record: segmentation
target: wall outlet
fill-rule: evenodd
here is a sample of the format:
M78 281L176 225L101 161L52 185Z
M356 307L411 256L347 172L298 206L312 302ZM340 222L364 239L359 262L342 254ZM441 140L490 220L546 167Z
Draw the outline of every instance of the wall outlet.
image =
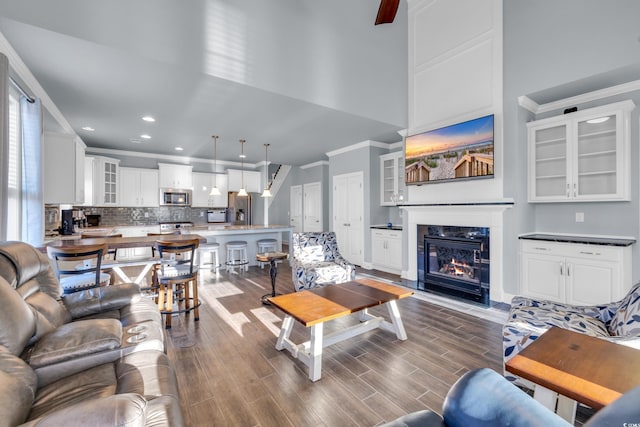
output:
M204 215L204 213L202 210L199 215L201 217L205 216Z
M576 222L584 222L584 213L582 212L576 212Z
M149 213L147 212L145 212L144 215L145 218L148 218L149 217Z

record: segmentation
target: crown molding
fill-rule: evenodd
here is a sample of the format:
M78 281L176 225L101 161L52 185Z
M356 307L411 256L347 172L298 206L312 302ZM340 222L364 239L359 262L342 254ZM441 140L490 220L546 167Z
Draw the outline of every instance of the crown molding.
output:
M590 92L556 101L544 104L538 104L525 95L518 97L518 102L520 106L535 114L537 114L560 110L578 105L618 95L640 90L640 80L636 80L630 82Z
M380 148L385 149L389 149L389 144L370 140L366 140L368 141L363 141L349 146L338 149L325 153L328 157L332 157L338 155L363 148L372 147Z
M206 159L194 157L171 155L148 153L144 152L130 151L111 149L92 147L87 147L85 152L93 154L117 156L152 158L159 160L167 160L183 164L187 164L194 162L209 164L214 164L214 160L208 158ZM218 159L216 164L238 167L242 166L242 162L233 162ZM255 164L244 163L244 167L248 167L254 169L259 165L265 163L263 162Z
M325 160L320 160L322 161L318 161L304 165L300 166L300 169L308 169L313 167L324 166L328 166L329 164L329 162Z

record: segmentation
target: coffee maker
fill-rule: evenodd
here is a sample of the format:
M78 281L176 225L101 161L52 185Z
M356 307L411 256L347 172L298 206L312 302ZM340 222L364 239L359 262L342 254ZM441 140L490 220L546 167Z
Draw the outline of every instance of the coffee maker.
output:
M82 228L86 227L86 217L83 210L77 209L73 209L73 221L74 229L77 230L77 228Z
M61 210L61 220L60 235L69 235L73 234L74 230L74 221L73 212L72 208L67 210Z

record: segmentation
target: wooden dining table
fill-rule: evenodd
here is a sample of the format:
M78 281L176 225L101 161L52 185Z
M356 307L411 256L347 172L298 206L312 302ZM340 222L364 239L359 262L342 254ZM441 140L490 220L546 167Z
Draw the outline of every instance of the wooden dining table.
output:
M148 247L155 247L157 240L170 241L188 241L196 239L201 243L206 243L207 239L205 237L195 234L184 234L180 235L155 235L151 236L105 237L69 239L56 239L45 246L58 247L79 247L100 244L107 244L108 249L118 249ZM111 268L122 280L127 282L132 281L137 284L140 284L150 271L154 264L158 263L159 259L155 256L150 258L127 260L104 260L102 263L102 268ZM126 267L142 267L142 269L133 280L123 272L122 268Z

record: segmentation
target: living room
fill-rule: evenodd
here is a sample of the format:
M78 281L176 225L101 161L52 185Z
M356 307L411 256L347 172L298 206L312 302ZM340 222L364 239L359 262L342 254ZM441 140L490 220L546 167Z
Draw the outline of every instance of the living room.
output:
M434 224L489 227L491 231L491 302L507 304L522 291L521 236L533 233L598 238L637 240L640 233L640 176L634 166L638 159L638 110L632 108L627 119L629 130L627 151L623 151L622 196L615 200L564 200L559 203L531 201L528 122L564 115L565 110L577 107L578 112L627 100L640 102L637 22L639 7L633 0L612 3L601 0L554 2L545 0L532 5L523 0L448 3L424 1L403 2L399 11L407 14L408 50L408 107L404 135L412 135L493 113L495 120L495 171L492 179L405 186L404 200L396 206L380 205L380 156L403 151L402 135L387 142L353 140L350 144L323 151L323 157L294 166L268 210L269 224L289 224L290 188L319 180L323 189L323 220L327 230L337 227L333 215L332 181L335 176L363 172L363 267L373 267L371 226L390 223L402 226L402 264L398 278L413 283L418 277L419 225ZM227 333L253 337L258 345L271 345L275 337L257 337L262 330L226 311L215 298L228 298L232 307L241 305L231 297L242 288L252 299L270 284L258 271L245 279L236 279L207 296L206 304L222 311L202 316L213 322L225 316L229 329L196 330L191 319L180 319L171 333L170 348L181 370L195 369L208 386L179 377L181 389L187 388L190 398L206 406L196 395L212 393L202 388L216 385L215 375L226 375L206 364L223 365L240 354L256 350L235 337L232 345L210 348L227 339ZM479 353L487 355L458 367L447 375L457 376L482 364L501 371L500 332L489 321L474 329L474 320L445 309L444 316L463 330L431 337L446 354L448 346L461 360ZM277 405L294 415L287 420L262 420L259 415L269 414L269 407L250 389L256 375L222 380L216 389L217 396L234 386L227 412L246 392L253 396L251 407L258 411L245 419L215 418L220 423L274 425L279 423L336 425L336 418L324 418L315 407L309 420L281 394ZM271 389L296 384L294 393L305 397L292 399L301 406L306 399L325 398L328 412L340 402L312 384L306 382L299 366L282 362L282 357L276 357L277 368L286 374L260 384L259 390L267 395ZM622 297L640 277L639 245L632 243L624 257L618 280L624 282L615 296ZM369 411L361 423L352 414L345 424L364 425L380 423L402 415L396 408L384 416ZM426 394L422 402L432 400L428 407L438 411L451 382L449 378ZM470 356L456 345L452 337L457 332L473 342ZM407 319L420 323L419 306L399 305L409 311ZM264 323L273 321L271 312L260 310L252 315ZM381 378L387 374L376 354L367 366L379 366ZM334 372L327 376L327 383L340 375L341 363L333 363ZM474 335L486 337L489 345L474 343ZM260 284L260 290L247 291L250 280ZM249 364L238 361L235 369L253 369ZM423 346L417 354L431 344L427 339L416 339ZM374 345L381 347L383 337L373 336ZM421 408L401 405L403 412ZM250 313L250 307L241 307L237 312ZM410 330L410 340L419 330L415 327ZM277 279L289 278L285 269ZM264 213L260 207L255 211L260 219ZM390 387L388 383L379 382L380 388ZM388 394L382 394L387 408ZM235 409L247 410L244 403ZM120 156L126 163L127 153ZM357 345L369 346L364 340Z

